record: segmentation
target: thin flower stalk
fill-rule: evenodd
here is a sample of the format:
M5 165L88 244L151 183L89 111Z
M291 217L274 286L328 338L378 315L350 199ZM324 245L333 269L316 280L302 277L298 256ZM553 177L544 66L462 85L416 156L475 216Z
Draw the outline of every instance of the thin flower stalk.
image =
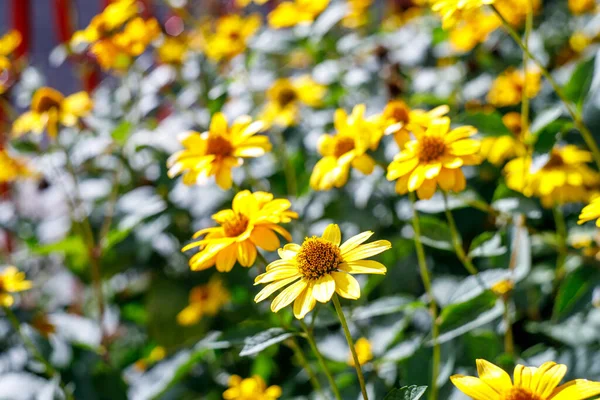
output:
M477 270L469 258L465 253L462 247L462 240L459 233L454 219L450 210L448 206L448 200L446 192L442 192L444 199L444 206L445 212L452 237L453 245L456 253L459 259L467 270L471 275L477 275L478 271Z
M559 205L557 205L552 209L556 227L557 243L557 248L558 254L556 266L556 283L560 282L564 277L566 273L565 268L565 263L568 250L567 243L567 229L563 213Z

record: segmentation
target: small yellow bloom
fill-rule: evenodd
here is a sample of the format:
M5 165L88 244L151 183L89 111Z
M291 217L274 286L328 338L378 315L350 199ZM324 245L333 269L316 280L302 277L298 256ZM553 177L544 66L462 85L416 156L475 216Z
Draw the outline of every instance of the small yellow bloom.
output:
M315 236L305 239L301 246L297 244L288 244L278 250L281 259L268 264L266 271L255 279L255 284L267 284L255 297L255 302L262 301L278 290L288 285L290 285L277 295L271 304L271 311L276 312L294 302L293 311L296 318L301 319L315 307L316 301L327 303L335 292L342 297L354 300L360 298L360 285L351 274L386 274L387 268L379 262L365 259L391 249L391 243L386 240L379 240L366 244L362 244L374 234L370 231L364 232L349 239L341 245L341 233L337 224L330 224L320 238Z
M431 122L426 131L415 126L412 132L416 139L409 141L389 165L387 175L387 180L397 180L396 191L399 195L417 191L418 198L427 199L432 197L438 186L443 190L448 191L461 192L466 186L465 176L460 168L464 165L478 165L481 161L479 156L480 144L479 140L468 138L477 132L473 126L465 126L450 130L450 118L444 117Z
M528 13L532 12L535 14L541 9L541 0L495 0L494 5L501 15L506 19L508 23L515 27L519 27L524 24Z
M521 102L525 81L525 75L522 71L509 68L495 79L487 96L488 102L496 107L502 107L516 105ZM540 90L541 86L541 75L539 71L529 69L527 73L527 83L526 94L528 98L534 98Z
M549 208L559 204L575 202L588 202L593 189L600 183L600 175L585 164L592 161L592 156L590 152L578 149L575 145L568 145L553 148L546 162L541 165L532 166L532 159L527 156L514 159L507 163L504 169L506 177L506 183L509 188L520 192L527 196L534 196L540 198L543 206Z
M230 295L228 291L223 285L221 280L217 278L212 278L207 284L194 287L189 294L189 305L180 312L177 316L177 321L180 325L185 326L193 325L200 321L204 315L213 316L217 314L222 307L228 303L230 299Z
M176 37L170 36L166 36L160 45L157 49L157 57L161 63L177 65L183 64L187 57L188 51L188 45L186 39L181 35Z
M381 116L384 132L386 135L393 134L396 142L401 149L410 139L410 133L414 126L424 129L428 127L431 121L443 116L449 112L449 107L445 105L440 106L428 111L417 109L411 110L402 100L393 100L387 104Z
M249 378L242 379L240 376L232 375L229 380L229 387L223 394L223 399L228 400L275 400L281 397L282 391L280 387L276 385L274 385L267 387L266 383L260 376L256 375Z
M286 223L298 217L297 213L289 210L291 203L286 199L274 199L272 194L264 192L251 193L247 189L236 194L232 203L232 209L224 210L217 213L211 217L221 226L203 229L195 233L194 240L206 234L203 239L190 243L181 250L186 251L192 248L199 247L200 251L190 259L190 266L192 270L203 270L216 265L217 270L221 272L229 272L237 260L243 267L249 267L254 264L257 254L256 245L267 251L275 251L281 244L276 232L290 242L291 236L288 231L277 224Z
M87 27L83 30L75 32L71 40L71 45L76 46L82 43L90 44L102 39L110 36L130 19L134 17L139 11L136 0L117 0L112 2L99 14L95 16Z
M313 22L317 16L323 12L327 7L329 3L329 0L294 0L280 3L274 10L269 13L268 18L269 25L273 28L277 29L282 28L288 28L300 24L305 24Z
M518 156L524 156L528 150L523 142L523 138L521 130L521 114L517 112L509 112L501 118L507 128L513 132L513 135L506 135L495 137L487 137L483 139L480 152L483 158L487 159L491 163L497 166L504 164L508 160L512 159Z
M517 365L514 370L514 385L508 374L497 366L482 359L476 360L479 378L461 375L455 375L450 378L453 384L461 391L474 400L584 400L597 396L600 392L600 383L581 379L572 380L558 387L567 370L567 366L553 362L546 362L538 368Z
M271 150L271 144L267 136L256 134L263 129L264 124L260 121L252 121L249 116L243 116L236 119L229 128L225 115L219 112L214 115L211 121L209 131L203 133L191 132L180 139L185 149L171 155L167 163L169 169L168 174L171 178L183 173L183 182L187 185L201 183L211 176L215 176L217 184L224 190L231 188L232 184L231 168L241 166L243 158L254 158L259 157Z
M568 0L568 5L569 9L574 15L578 15L590 12L594 10L597 6L595 0Z
M272 86L266 93L267 101L265 108L259 118L268 125L274 124L279 126L286 127L294 125L298 122L298 117L300 104L305 104L312 107L320 106L326 91L325 86L317 84L310 76L306 75L293 79L284 78L276 80Z
M0 183L12 182L21 179L30 177L34 175L33 171L31 171L24 160L20 158L16 158L11 156L5 149L1 149L0 152Z
M371 344L369 340L361 336L355 343L355 351L356 351L359 363L361 366L373 359L372 348ZM354 360L351 354L349 354L348 363L351 366L355 366Z
M253 3L258 5L262 5L266 4L269 0L235 0L236 5L241 8L247 7L250 3Z
M491 291L498 296L503 296L512 291L514 287L514 283L512 280L508 279L504 279L496 283L491 287Z
M430 2L432 10L439 14L442 18L443 28L448 29L453 27L460 21L468 18L479 11L484 5L494 4L495 0L432 0Z
M153 365L162 360L166 357L167 353L166 349L161 346L155 346L150 352L147 356L141 359L137 360L134 364L135 368L140 371L145 371L148 367Z
M14 298L11 294L23 291L28 290L32 287L32 282L25 280L25 272L19 272L17 268L13 266L9 266L0 272L0 306L9 307L14 304Z
M472 50L477 44L482 43L488 38L489 34L501 26L502 24L501 20L494 14L479 12L475 12L459 22L449 33L449 41L453 48L459 51L466 52Z
M357 28L362 26L366 24L368 20L368 10L374 0L347 0L348 11L342 20L342 25L348 28Z
M572 50L576 53L581 53L592 43L593 39L586 34L582 32L575 32L569 39L569 45Z
M40 135L45 129L53 139L57 136L60 126L73 127L79 122L79 119L89 114L93 107L93 103L88 94L82 91L71 95L65 98L61 93L54 89L48 87L44 87L37 90L33 96L31 104L31 110L23 114L14 121L12 132L14 137L18 137L28 132L33 132Z
M13 82L13 64L10 56L19 45L22 39L21 35L17 30L13 30L0 37L0 94L4 93Z
M203 51L208 58L216 62L227 61L242 53L246 50L248 42L259 28L261 24L261 18L257 15L253 15L245 17L235 14L231 14L221 17L215 21L211 20L204 21L192 39L190 43L192 47Z
M364 118L365 106L361 104L354 107L352 114L349 117L343 109L336 110L334 118L334 125L337 132L335 135L322 135L319 140L318 151L323 157L314 167L310 180L310 186L315 190L328 190L334 187L341 187L347 182L351 166L368 175L372 173L376 164L375 160L365 152L377 149L383 133L379 116Z
M591 203L584 207L579 217L578 224L582 224L589 221L596 219L596 226L600 227L600 197L596 197L598 198L593 199Z

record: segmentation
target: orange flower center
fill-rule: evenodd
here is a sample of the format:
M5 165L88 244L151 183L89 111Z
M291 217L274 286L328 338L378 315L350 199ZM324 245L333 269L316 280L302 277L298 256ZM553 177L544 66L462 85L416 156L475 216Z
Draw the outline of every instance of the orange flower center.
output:
M543 168L546 169L560 168L564 166L565 163L564 160L558 151L554 150L552 150L549 160L546 163Z
M223 157L227 156L231 154L233 150L233 146L232 146L230 141L225 138L221 136L209 136L208 140L206 153L215 155Z
M439 159L445 153L446 149L446 145L443 138L435 136L423 136L419 141L419 146L418 151L419 159L426 162L433 161Z
M296 261L299 269L306 279L311 280L316 280L332 272L336 271L338 267L343 261L339 247L332 243L324 239L313 236L310 238L306 238L296 256Z
M248 225L249 219L244 215L239 213L235 213L231 218L223 222L222 225L224 232L227 237L236 237L243 233L246 229Z
M355 147L354 139L350 137L341 137L336 139L334 150L334 156L339 158L341 156L354 149Z
M514 387L509 390L509 391L504 393L501 400L543 400L539 396L524 388Z
M409 121L409 110L403 102L398 101L390 104L384 111L384 115L386 118L394 120L396 122L401 122L405 123Z
M34 96L32 100L32 109L34 112L41 113L49 111L52 109L60 109L63 96L59 93L53 90L48 90L40 89Z
M292 88L283 88L277 95L277 102L278 102L280 106L284 107L292 103L297 99L297 95L296 91Z

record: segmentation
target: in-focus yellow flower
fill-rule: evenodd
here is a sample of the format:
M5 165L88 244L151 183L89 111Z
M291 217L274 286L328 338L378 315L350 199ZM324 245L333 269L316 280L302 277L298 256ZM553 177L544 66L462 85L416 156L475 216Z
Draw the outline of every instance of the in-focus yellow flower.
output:
M528 13L532 12L535 14L541 9L541 0L495 0L494 5L499 12L507 21L511 26L518 27L524 24Z
M230 299L230 295L228 291L223 285L222 281L217 278L212 278L207 284L194 287L189 294L189 305L177 314L177 321L180 325L185 326L193 325L200 321L204 315L213 316L217 314L222 307L228 303Z
M194 239L206 235L203 239L190 243L181 250L185 251L199 246L200 251L190 259L190 266L192 270L203 270L216 265L217 270L221 272L229 272L237 260L239 264L247 268L254 264L257 254L257 246L267 251L275 251L281 244L276 232L288 241L292 240L289 232L277 224L289 222L298 217L297 213L289 210L291 203L286 199L274 199L272 194L264 192L258 192L252 193L246 189L236 194L232 203L232 209L223 210L211 216L220 226L203 229L195 233Z
M362 244L374 234L370 231L364 232L349 239L341 245L341 233L337 224L329 224L320 238L315 236L305 239L301 246L296 244L288 244L278 250L281 259L268 264L266 271L255 279L255 284L267 284L255 297L255 302L260 302L278 290L288 285L290 285L277 295L271 304L271 311L276 312L293 302L293 311L296 318L301 319L315 307L316 301L327 303L335 293L347 299L358 299L360 295L360 285L351 274L385 274L387 270L384 265L376 261L366 259L391 248L390 242L386 240L379 240L366 244Z
M450 118L443 117L431 122L426 131L416 126L413 131L416 140L409 141L389 165L387 175L387 180L397 180L396 191L399 195L417 191L419 199L428 199L432 197L438 185L442 190L460 192L466 187L465 177L461 169L462 165L478 165L481 161L479 156L480 144L479 140L468 138L477 132L473 126L463 126L450 131Z
M600 197L596 197L591 203L584 207L579 217L578 224L582 224L589 221L596 219L596 226L600 227Z
M525 74L520 70L516 70L513 68L509 68L497 77L494 81L487 97L489 103L496 107L502 107L516 105L521 102L525 81ZM537 70L528 69L527 74L527 81L526 94L528 98L532 98L536 96L540 90L541 86L541 73Z
M25 280L25 272L19 272L17 268L13 266L9 266L0 272L0 306L9 307L13 305L14 301L13 293L29 290L32 286L32 282Z
M600 383L581 379L572 380L558 387L567 370L567 366L553 362L546 362L538 368L517 365L514 370L514 384L506 372L497 366L483 359L476 360L479 378L461 375L455 375L450 378L453 384L461 391L474 400L585 400L600 394Z
M445 105L440 106L428 111L417 109L411 110L402 100L393 100L387 104L381 116L385 135L393 134L396 142L401 149L411 138L410 133L414 126L418 128L427 128L431 121L443 116L449 112L449 107Z
M267 99L267 103L264 110L259 118L268 125L274 124L284 127L295 125L298 121L299 111L300 104L305 104L311 107L316 107L320 105L325 94L326 90L325 86L317 84L310 76L306 75L293 79L284 78L276 80L266 93Z
M439 14L442 18L443 29L448 29L453 27L460 21L470 17L472 14L476 13L485 5L494 4L495 0L431 0L430 4L433 11Z
M275 29L291 27L300 24L305 24L310 23L327 8L330 0L294 0L280 3L276 8L269 13L268 18L269 25Z
M56 137L60 126L72 127L76 125L82 117L87 116L93 108L93 103L88 94L83 91L70 95L65 98L62 94L53 88L44 87L37 90L33 96L30 111L26 112L20 116L14 121L12 130L13 136L18 137L28 132L33 132L40 135L45 129L52 138Z
M177 65L183 64L187 57L188 51L188 44L186 38L182 35L176 36L166 36L160 45L157 49L157 57L161 63Z
M13 64L10 56L19 45L22 39L21 35L17 30L13 30L0 37L0 94L4 93L10 86L13 80Z
M590 12L594 10L597 6L595 0L568 0L568 5L569 9L574 15L578 15Z
M334 117L334 126L337 132L334 136L326 134L321 136L318 143L318 151L323 157L314 167L310 180L310 186L315 190L328 190L334 187L341 187L347 182L351 166L368 175L372 173L376 164L375 160L365 152L370 149L375 150L378 146L383 134L380 121L381 116L375 116L368 118L364 118L365 106L361 104L356 106L349 117L343 109L336 110Z
M521 130L521 114L517 112L510 112L501 117L507 128L513 132L513 135L506 135L495 137L485 137L482 141L480 154L491 163L497 166L504 164L508 160L512 159L518 156L522 156L526 155L527 150L523 141L524 139Z
M228 400L275 400L281 397L282 391L280 387L276 385L274 385L267 387L266 383L260 376L256 375L249 378L242 379L240 376L232 375L229 380L229 387L223 394L223 399Z
M140 11L135 0L116 0L107 5L104 10L93 18L88 26L83 30L78 31L73 34L71 41L71 46L76 46L82 43L90 44L107 37L111 35L117 30L121 28L127 21L135 16Z
M169 158L167 165L169 169L168 174L171 178L183 173L183 182L187 185L202 183L210 176L215 176L216 182L222 189L227 190L232 187L232 179L231 172L232 168L240 166L244 158L252 158L259 157L270 151L272 146L267 136L256 134L263 129L264 124L260 121L254 121L248 116L238 117L229 128L225 114L219 112L214 115L211 121L209 131L203 133L191 132L184 135L180 140L185 149L175 153Z
M14 157L9 154L5 148L0 151L0 183L12 182L23 178L27 178L33 176L34 174L27 165L26 161L23 159Z
M348 11L341 21L342 25L348 28L352 28L352 29L360 27L364 25L368 22L368 10L374 0L347 0Z
M248 42L259 28L261 24L261 18L257 15L252 15L245 17L235 14L231 14L221 17L215 21L211 20L207 20L202 23L196 35L192 37L190 44L192 47L203 51L208 58L216 62L227 61L242 53L246 50Z
M502 22L495 14L485 13L480 11L472 13L458 23L449 33L449 41L453 48L459 51L467 52L473 49L477 44L482 43L488 38L489 34L501 26Z
M520 192L527 196L534 196L540 198L543 206L548 208L560 204L575 202L588 202L593 190L600 182L600 175L585 164L592 161L592 154L573 145L567 145L553 148L548 157L543 163L538 160L534 164L531 158L527 156L514 159L507 163L504 169L506 177L506 183L509 188Z
M361 366L373 359L372 346L369 340L361 336L355 343L355 351L356 351L359 363ZM354 360L350 352L348 360L348 364L351 366L355 366Z

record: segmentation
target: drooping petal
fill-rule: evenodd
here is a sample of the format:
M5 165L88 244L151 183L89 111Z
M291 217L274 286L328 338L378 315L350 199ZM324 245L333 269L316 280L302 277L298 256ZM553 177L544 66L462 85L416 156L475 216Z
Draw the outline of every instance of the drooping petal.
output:
M511 388L513 385L509 375L504 370L497 366L485 360L481 359L476 360L478 374L480 379L485 383L496 391L496 392L501 393Z
M299 278L297 277L291 277L286 279L285 279L271 283L267 285L255 296L254 301L257 303L265 299L278 290L283 287L293 282Z
M278 249L280 245L280 241L276 234L270 229L263 227L259 226L254 228L250 236L250 240L255 244L263 249L267 251L274 251Z
M328 302L331 298L335 290L336 286L334 279L329 275L325 275L313 283L313 295L316 300L322 303Z
M341 232L339 226L336 224L329 224L326 228L322 236L322 238L338 246L340 245L341 241Z
M417 196L421 199L430 199L435 193L437 187L437 183L435 179L426 179L423 183L417 190Z
M310 285L295 299L293 308L294 316L298 319L303 319L307 313L313 309L316 304L316 300L312 292L312 286Z
M437 182L442 189L446 191L450 190L454 187L455 183L455 175L454 170L449 169L445 168L440 169L440 173L437 178Z
M418 165L412 172L409 177L408 182L408 190L412 192L413 192L420 187L423 182L425 178L425 171L423 165Z
M343 272L332 272L331 275L335 281L335 289L336 293L342 297L349 299L358 299L360 296L360 286L357 280L351 275L347 273Z
M271 305L271 310L274 312L278 312L282 308L288 305L292 302L307 288L307 283L303 278L283 290L280 294L276 296Z
M474 400L499 400L501 395L485 383L480 379L475 377L460 375L455 375L450 377L451 382L462 392Z
M233 243L219 252L216 258L216 269L220 272L229 272L233 267L235 263L237 255L237 244Z
M387 273L387 268L381 263L376 261L370 260L358 260L360 261L345 262L339 265L338 269L346 272L352 274L378 274L383 275Z
M240 265L245 267L249 267L253 265L256 259L257 254L257 250L255 245L249 240L247 240L238 243L238 247L237 258Z
M361 260L378 254L382 252L391 248L391 243L386 240L378 240L367 244L361 245L346 253L342 253L343 260L347 262Z

